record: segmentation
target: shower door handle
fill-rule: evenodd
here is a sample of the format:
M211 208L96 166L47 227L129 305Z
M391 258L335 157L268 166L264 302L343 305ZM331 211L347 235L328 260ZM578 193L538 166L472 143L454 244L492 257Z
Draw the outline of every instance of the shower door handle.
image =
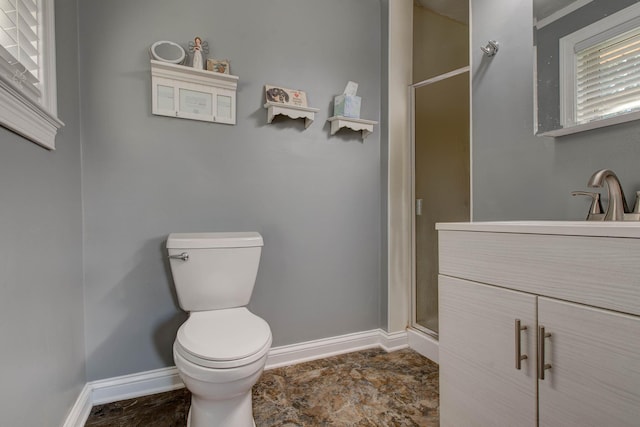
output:
M420 216L422 215L422 211L423 199L416 199L415 204L415 214L416 216Z

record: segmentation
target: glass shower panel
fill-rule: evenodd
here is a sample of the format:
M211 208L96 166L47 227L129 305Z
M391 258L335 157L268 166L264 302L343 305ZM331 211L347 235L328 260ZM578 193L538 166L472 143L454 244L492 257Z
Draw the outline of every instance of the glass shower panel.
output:
M464 73L415 88L414 150L415 180L414 186L416 202L415 221L415 255L414 326L438 334L438 267L436 222L470 221L470 165L469 142L470 138L469 113L469 72Z

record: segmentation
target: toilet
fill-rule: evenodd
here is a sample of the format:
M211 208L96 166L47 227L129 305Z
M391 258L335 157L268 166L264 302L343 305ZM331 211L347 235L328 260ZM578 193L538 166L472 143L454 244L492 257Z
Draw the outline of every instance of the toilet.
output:
M167 247L172 274L180 307L189 313L188 319L179 328L173 347L174 361L183 382L192 395L188 427L254 427L251 390L262 373L272 341L271 331L267 322L249 311L246 307L250 300L258 269L263 242L261 235L255 232L234 233L173 233L168 236Z

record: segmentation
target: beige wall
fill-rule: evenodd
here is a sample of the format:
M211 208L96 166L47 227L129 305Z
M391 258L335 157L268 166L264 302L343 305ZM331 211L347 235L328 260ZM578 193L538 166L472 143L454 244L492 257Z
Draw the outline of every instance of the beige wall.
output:
M408 88L411 84L412 40L411 22L413 9L411 0L389 0L389 30L388 109L388 206L388 298L387 307L388 311L387 330L391 332L403 331L409 323L410 317L411 292L409 284L411 280L411 209L410 205L411 191L410 175L411 171L410 153L411 143L409 128Z
M465 66L469 65L469 31L468 26L446 17L442 16L422 7L414 6L413 19L414 26L413 35L413 82L419 82L430 78Z

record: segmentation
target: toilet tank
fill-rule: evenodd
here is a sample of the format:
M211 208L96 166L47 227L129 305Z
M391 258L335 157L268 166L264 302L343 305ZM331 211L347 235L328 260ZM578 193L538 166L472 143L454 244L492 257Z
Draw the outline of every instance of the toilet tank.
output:
M245 306L249 303L257 275L263 240L258 232L239 232L237 233L171 233L167 240L167 247L172 274L180 306L184 311L200 311L221 309Z

